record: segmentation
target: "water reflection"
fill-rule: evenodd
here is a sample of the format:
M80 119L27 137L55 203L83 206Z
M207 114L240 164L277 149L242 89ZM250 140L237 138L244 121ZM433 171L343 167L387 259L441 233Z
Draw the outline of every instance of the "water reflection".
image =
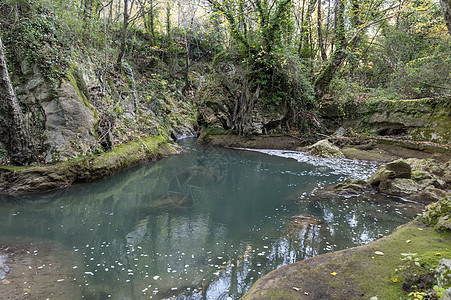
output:
M258 278L278 267L326 252L362 244L386 234L415 215L420 208L389 199L347 198L319 198L312 195L312 191L323 185L341 180L344 174L331 172L326 165L319 166L293 160L251 152L201 147L187 142L188 153L129 170L111 178L46 195L18 198L1 198L0 203L0 237L4 244L12 238L35 238L64 245L81 258L67 262L81 273L71 284L88 299L167 299L236 299L243 295ZM293 224L291 216L300 214L312 216L316 222Z

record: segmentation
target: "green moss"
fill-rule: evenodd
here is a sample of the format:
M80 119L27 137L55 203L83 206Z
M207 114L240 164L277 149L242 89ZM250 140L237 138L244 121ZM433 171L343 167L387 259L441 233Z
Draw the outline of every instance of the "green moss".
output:
M78 97L86 107L91 108L91 107L88 101L89 95L86 85L79 72L75 65L76 64L72 64L67 75L66 75L73 87Z
M109 152L104 153L92 156L85 156L65 162L61 162L54 165L46 166L22 167L8 166L0 167L0 186L4 188L3 193L18 193L35 192L58 188L66 186L76 182L82 182L89 181L105 177L113 174L123 169L140 163L157 159L161 157L177 153L176 146L171 146L166 138L160 136L156 136L127 143L114 148ZM29 178L40 177L39 181L34 182L31 187Z

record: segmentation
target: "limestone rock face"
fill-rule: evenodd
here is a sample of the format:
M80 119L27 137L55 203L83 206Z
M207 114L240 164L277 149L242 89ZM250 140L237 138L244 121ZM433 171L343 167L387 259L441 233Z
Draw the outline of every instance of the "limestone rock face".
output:
M76 70L69 71L68 78L63 79L52 87L48 83L37 66L31 66L27 64L22 67L23 74L26 74L25 83L16 88L16 93L19 100L25 107L24 112L28 124L31 129L35 145L38 145L44 156L46 162L50 162L62 160L66 160L71 157L86 153L87 150L95 146L96 142L93 134L95 122L93 110L90 108L84 91L87 88L82 75Z
M406 100L390 101L376 101L371 105L365 102L349 102L344 105L333 102L326 104L321 107L320 112L325 119L334 119L343 115L349 116L344 122L343 126L345 129L362 128L366 128L374 134L385 136L404 136L417 141L430 141L443 144L451 144L451 98L446 96L441 98L429 99Z
M73 86L68 82L63 82L57 91L59 97L48 102L43 102L42 106L46 116L45 133L46 139L44 143L47 149L45 156L45 161L50 162L56 158L63 160L85 152L95 145L96 141L91 133L94 126L94 122L93 112L87 107L86 107L78 97Z
M345 158L344 154L340 151L338 147L332 144L326 139L319 141L311 146L308 147L307 154L309 155L321 157L326 158Z
M412 171L412 178L417 180L428 179L436 179L440 178L444 175L444 171L438 162L432 159L422 159L410 158L405 160L411 167Z

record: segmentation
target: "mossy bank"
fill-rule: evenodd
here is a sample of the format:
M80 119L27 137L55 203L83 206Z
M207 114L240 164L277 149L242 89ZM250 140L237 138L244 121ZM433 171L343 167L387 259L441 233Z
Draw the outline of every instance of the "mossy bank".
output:
M81 157L76 159L47 166L18 167L6 166L0 167L0 193L5 194L20 194L42 192L65 187L78 182L86 182L106 177L126 168L142 163L156 160L163 157L180 153L182 148L167 139L160 136L155 137L145 138L122 144L112 149L111 151L95 155Z
M259 279L241 300L260 299L367 299L373 297L380 299L400 299L408 296L402 287L405 280L400 266L406 266L403 253L417 253L418 262L426 268L436 267L441 259L451 257L451 232L438 232L424 224L418 218L400 227L392 234L366 245L318 256L279 268Z

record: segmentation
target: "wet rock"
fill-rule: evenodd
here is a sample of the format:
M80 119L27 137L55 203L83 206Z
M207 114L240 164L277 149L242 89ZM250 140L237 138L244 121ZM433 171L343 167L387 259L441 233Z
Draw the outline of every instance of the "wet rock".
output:
M438 201L442 199L446 196L446 192L431 185L430 185L425 188L425 189L421 190L418 194L413 197L412 198L417 201L424 203L432 203Z
M384 165L379 168L371 177L368 181L369 185L379 186L381 183L386 182L392 179L399 178L403 178L407 179L411 178L411 167L408 163L401 159Z
M438 162L433 159L424 159L410 158L405 160L411 167L411 173L412 179L418 180L429 179L436 179L441 177L444 175L444 171L442 167L439 162Z
M420 191L422 187L417 182L411 179L405 178L395 178L391 180L385 180L380 183L378 187L379 191L386 194L404 197L410 196Z
M440 230L444 230L451 231L451 218L450 220L451 212L451 195L448 194L445 198L441 200L426 207L425 211L422 216L422 219L424 223L431 226L435 226L435 229Z
M318 217L317 217L310 215L296 215L291 217L290 226L290 228L294 229L294 230L300 227L303 227L307 225L317 226L318 225L324 224L324 220Z
M334 186L334 190L335 190L337 194L343 195L347 195L360 194L370 191L372 191L372 188L366 181L362 180L353 180L350 178L346 178L344 181Z
M309 155L321 157L326 158L345 158L344 154L340 151L338 147L332 144L326 139L319 141L311 146L307 147L307 154Z

